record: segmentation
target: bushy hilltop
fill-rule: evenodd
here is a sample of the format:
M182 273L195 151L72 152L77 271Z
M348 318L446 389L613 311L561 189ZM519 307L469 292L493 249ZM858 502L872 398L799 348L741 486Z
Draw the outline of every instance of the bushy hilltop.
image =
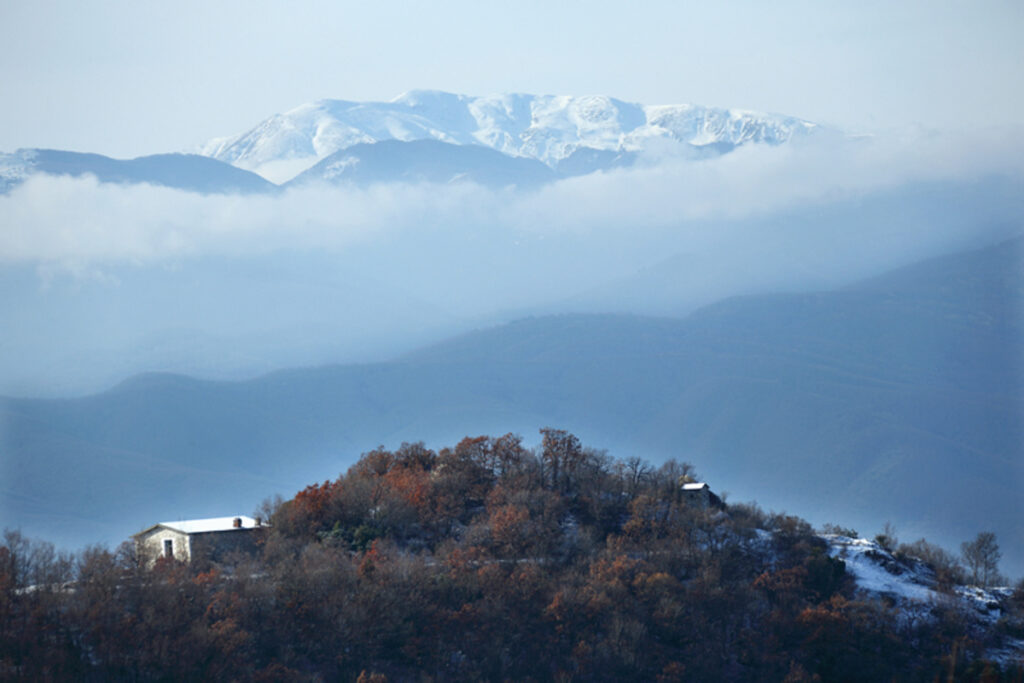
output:
M568 96L511 94L477 97L430 90L412 90L388 102L362 102L328 99L318 100L272 116L243 134L211 140L200 148L200 153L260 174L276 182L286 180L332 154L355 145L390 140L433 140L460 145L481 145L511 156L535 159L555 168L574 154L590 151L633 152L669 141L720 152L747 143L779 144L820 129L819 125L791 116L687 104L653 106L627 102L606 96Z
M993 590L960 586L964 570L954 558L923 540L900 546L890 529L871 542L833 525L820 534L798 517L761 511L755 504L728 504L697 484L692 465L672 460L656 467L639 458L614 459L561 430L545 429L540 447L528 450L517 435L469 438L436 452L417 444L371 451L335 480L309 486L287 501L266 502L259 514L271 520L259 541L259 553L182 564L163 558L150 567L127 543L116 552L93 548L72 559L8 531L0 552L0 677L155 680L204 679L260 680L830 680L1019 680L1024 673L1024 588Z

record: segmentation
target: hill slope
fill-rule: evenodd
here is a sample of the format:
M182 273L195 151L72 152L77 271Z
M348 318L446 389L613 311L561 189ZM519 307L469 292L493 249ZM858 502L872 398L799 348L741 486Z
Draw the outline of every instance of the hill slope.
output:
M420 140L410 141L386 140L382 142L357 144L328 156L290 181L288 185L319 181L364 185L383 182L438 183L443 184L458 181L467 181L490 187L500 188L511 185L522 188L538 186L556 179L555 173L548 167L536 160L508 156L489 148L478 145L458 145L432 140Z
M144 183L203 193L254 193L271 191L276 187L256 174L204 156L189 154L159 154L127 160L115 159L97 154L44 149L24 149L12 154L0 155L0 192L10 189L35 173L70 176L93 175L101 182L125 184Z

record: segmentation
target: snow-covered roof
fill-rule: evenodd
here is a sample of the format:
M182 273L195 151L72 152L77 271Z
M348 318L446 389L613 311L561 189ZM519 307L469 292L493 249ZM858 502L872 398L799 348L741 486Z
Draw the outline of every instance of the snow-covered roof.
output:
M241 515L236 516L200 519L162 522L139 533L145 533L156 527L160 526L189 534L225 531L232 531L238 529L250 529L259 526L254 518ZM235 520L240 520L240 526L235 527Z
M685 483L682 488L685 490L701 490L709 487L707 483L699 482L695 482L691 483Z

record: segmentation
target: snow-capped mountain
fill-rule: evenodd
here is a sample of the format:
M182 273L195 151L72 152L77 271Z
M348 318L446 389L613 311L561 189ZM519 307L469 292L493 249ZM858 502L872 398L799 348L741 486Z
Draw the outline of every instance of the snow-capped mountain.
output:
M436 91L415 90L387 102L358 102L324 99L272 116L241 136L213 139L202 147L199 153L255 172L277 183L289 180L331 154L358 144L392 140L409 141L430 139L460 145L482 145L512 156L536 159L553 168L580 149L630 153L645 150L652 142L667 140L719 153L747 143L781 144L821 128L817 124L793 117L688 104L651 106L625 102L607 96L562 96L515 94L475 97Z

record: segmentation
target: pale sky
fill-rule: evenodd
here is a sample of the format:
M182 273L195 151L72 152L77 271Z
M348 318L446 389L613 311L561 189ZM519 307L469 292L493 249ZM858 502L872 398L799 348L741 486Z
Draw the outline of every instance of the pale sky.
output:
M696 103L785 113L860 131L915 125L944 129L1024 124L1024 4L1018 0L879 2L770 1L685 3L675 0L642 3L521 0L512 4L471 1L292 2L180 0L174 2L50 0L0 1L0 93L0 152L25 147L51 147L126 157L191 148L213 137L240 133L273 114L315 99L388 100L409 89L428 88L477 95L514 91L541 94L605 94L645 104Z

